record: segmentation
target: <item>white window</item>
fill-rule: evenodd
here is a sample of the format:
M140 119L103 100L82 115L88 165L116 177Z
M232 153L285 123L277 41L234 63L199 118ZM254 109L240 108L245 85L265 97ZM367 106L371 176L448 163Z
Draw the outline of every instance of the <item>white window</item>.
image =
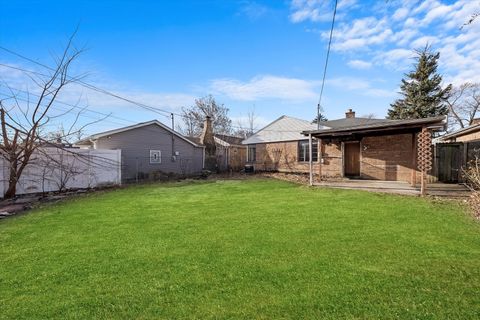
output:
M150 164L160 164L161 162L161 151L159 150L150 150Z
M256 145L249 145L247 151L248 157L247 161L250 162L256 162Z
M298 142L298 161L301 162L309 162L309 141L307 140L303 140ZM317 162L318 160L318 141L314 140L312 142L312 162Z

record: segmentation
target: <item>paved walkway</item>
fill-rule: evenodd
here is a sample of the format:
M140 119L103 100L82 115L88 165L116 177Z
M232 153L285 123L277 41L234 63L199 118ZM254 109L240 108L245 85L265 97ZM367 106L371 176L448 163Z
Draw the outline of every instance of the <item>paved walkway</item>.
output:
M332 188L347 189L354 189L378 192L412 195L420 195L420 184L413 188L408 182L396 181L363 180L353 180L333 181L325 181L314 183L315 186L323 186ZM468 188L461 184L432 183L427 185L427 194L433 196L437 196L455 198L469 197L469 192Z

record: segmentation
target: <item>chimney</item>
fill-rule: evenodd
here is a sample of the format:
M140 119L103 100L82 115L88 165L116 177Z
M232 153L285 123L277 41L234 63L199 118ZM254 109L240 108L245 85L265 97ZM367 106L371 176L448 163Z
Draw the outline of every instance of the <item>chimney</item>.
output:
M214 170L216 165L216 147L214 137L212 124L212 120L210 116L206 116L204 124L202 133L200 137L200 143L205 146L205 157L206 155L205 163L206 169L210 170Z
M346 116L346 118L355 118L355 113L356 112L352 111L352 109L348 109L345 114Z

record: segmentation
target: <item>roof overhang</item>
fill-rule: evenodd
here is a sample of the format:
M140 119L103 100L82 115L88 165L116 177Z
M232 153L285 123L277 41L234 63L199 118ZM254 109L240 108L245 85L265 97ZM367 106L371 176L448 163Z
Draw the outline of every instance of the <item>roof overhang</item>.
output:
M93 143L93 141L106 137L120 133L143 127L151 125L156 125L177 137L194 146L203 148L205 146L199 145L188 139L179 133L168 127L159 121L157 120L151 120L153 121L144 122L129 126L117 129L111 130L96 134L90 136L77 142L73 145L87 145Z
M391 133L414 132L422 131L422 128L426 128L432 131L441 131L445 130L446 124L446 119L445 115L440 117L429 118L410 120L390 120L393 122L387 123L383 123L352 127L321 130L304 131L301 133L307 136L311 135L318 138L339 137L346 137L354 135L375 135Z
M477 124L472 126L458 130L449 134L447 134L438 138L442 141L459 137L464 135L469 134L473 132L480 131L480 124Z

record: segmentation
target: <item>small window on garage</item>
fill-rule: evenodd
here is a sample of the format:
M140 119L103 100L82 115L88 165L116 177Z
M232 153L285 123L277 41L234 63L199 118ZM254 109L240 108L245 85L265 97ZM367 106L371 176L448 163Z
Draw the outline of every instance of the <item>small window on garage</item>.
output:
M161 162L161 151L159 150L150 150L150 164L160 164Z

